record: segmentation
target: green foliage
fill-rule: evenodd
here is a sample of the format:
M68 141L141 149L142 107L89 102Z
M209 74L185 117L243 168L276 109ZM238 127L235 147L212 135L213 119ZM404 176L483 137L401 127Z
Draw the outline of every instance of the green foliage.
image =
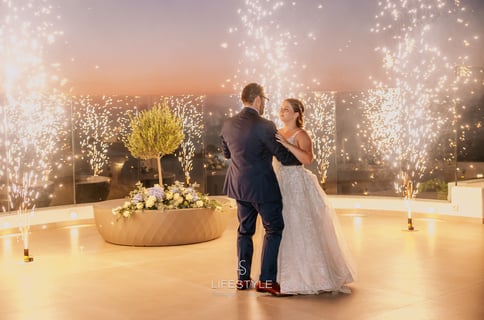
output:
M130 117L131 132L128 136L125 145L134 157L139 158L144 160L148 159L159 158L169 154L173 153L184 140L183 127L182 120L173 113L166 104L161 105L157 104L152 109L143 111L135 115Z
M421 192L436 192L437 194L437 198L440 199L447 199L448 188L448 184L444 181L437 178L435 178L422 182L418 184L418 191Z

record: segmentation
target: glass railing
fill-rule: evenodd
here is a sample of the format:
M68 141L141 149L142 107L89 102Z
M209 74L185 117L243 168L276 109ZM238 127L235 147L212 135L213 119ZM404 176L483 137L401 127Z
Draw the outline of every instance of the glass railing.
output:
M31 111L36 113L36 117L26 117L13 111L20 106L8 104L3 97L0 112L0 202L4 212L8 211L26 196L37 207L93 202L126 197L138 180L148 185L158 182L156 161L135 159L122 142L129 130L129 115L164 101L185 120L185 144L174 153L162 158L164 183L169 184L176 180L199 184L202 191L211 195L220 195L229 161L222 157L219 134L224 120L242 108L237 96L225 95L200 96L186 95L173 97L151 96L73 96L57 102L57 106L39 106ZM362 92L322 93L306 93L302 98L306 105L305 124L313 139L315 158L313 164L306 167L317 175L328 194L402 197L398 174L412 161L421 167L413 173L418 174L417 197L447 200L447 183L455 181L482 178L484 173L483 136L484 111L482 94L468 101L466 111L457 121L432 119L421 121L436 121L430 128L437 134L431 139L419 140L415 137L394 136L415 145L408 157L412 160L390 161L384 151L391 154L393 148L402 148L402 144L388 139L379 130L386 131L387 135L399 129L398 119L382 119L376 127L374 118L369 117L370 110ZM442 103L431 107L436 112L449 107ZM279 110L279 102L271 102L268 110Z

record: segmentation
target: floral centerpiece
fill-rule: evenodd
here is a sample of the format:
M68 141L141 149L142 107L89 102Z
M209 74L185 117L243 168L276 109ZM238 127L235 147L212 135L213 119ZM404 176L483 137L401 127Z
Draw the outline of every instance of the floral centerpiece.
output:
M224 212L226 205L222 205L216 200L201 192L197 191L198 184L184 184L178 181L171 185L163 184L162 179L161 157L171 153L179 146L184 137L182 122L168 107L166 103L162 106L158 105L131 118L131 132L127 137L125 144L134 157L144 159L156 158L158 162L159 183L152 187L144 186L141 182L137 182L134 190L130 192L126 200L116 199L93 205L94 215L97 229L105 241L114 244L136 246L158 246L192 244L211 240L220 237L226 228L226 220Z
M221 205L216 200L210 199L208 195L203 194L196 190L198 184L193 184L187 187L179 181L175 181L173 185L161 187L158 183L153 187L145 188L140 181L136 185L136 189L130 192L128 199L123 206L116 207L111 211L115 216L129 218L136 212L143 212L143 210L161 210L174 209L197 208L205 208L220 209Z

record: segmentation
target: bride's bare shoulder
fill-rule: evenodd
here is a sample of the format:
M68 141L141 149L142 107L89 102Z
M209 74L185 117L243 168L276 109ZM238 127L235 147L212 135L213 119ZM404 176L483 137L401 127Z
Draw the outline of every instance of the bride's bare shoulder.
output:
M293 135L296 137L310 138L309 134L305 129L301 128Z
M296 133L294 138L297 143L298 141L298 144L311 142L312 141L308 132L302 128Z

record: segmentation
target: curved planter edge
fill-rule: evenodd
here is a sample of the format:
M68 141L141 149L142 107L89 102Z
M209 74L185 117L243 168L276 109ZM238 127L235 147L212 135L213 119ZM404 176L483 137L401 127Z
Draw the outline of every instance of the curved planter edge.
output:
M200 208L165 210L146 210L136 213L129 218L118 218L112 214L112 209L123 204L125 200L121 199L116 199L93 204L93 209L96 228L105 241L113 244L131 246L166 246L192 244L203 242L215 239L221 236L225 230L227 222L223 212L214 209Z

